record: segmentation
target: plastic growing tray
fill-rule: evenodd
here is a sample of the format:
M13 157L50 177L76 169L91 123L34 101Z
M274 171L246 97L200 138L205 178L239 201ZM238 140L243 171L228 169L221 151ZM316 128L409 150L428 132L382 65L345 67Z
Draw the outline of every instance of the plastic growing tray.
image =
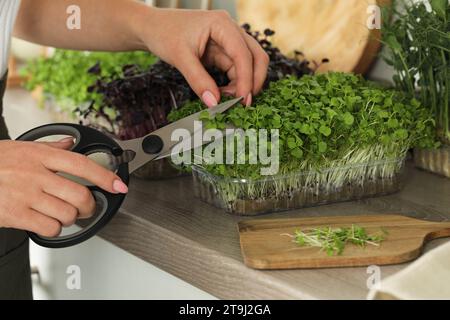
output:
M416 149L414 152L414 160L416 167L450 178L450 146L444 144L440 149L434 150L424 150Z
M215 176L209 173L200 167L193 167L194 189L196 197L216 207L223 209L232 214L243 216L249 216L289 210L347 201L358 200L363 198L387 195L400 191L403 185L403 177L405 166L405 159L398 159L340 167L327 168L319 171L299 172L286 175L269 177L259 180L234 179Z

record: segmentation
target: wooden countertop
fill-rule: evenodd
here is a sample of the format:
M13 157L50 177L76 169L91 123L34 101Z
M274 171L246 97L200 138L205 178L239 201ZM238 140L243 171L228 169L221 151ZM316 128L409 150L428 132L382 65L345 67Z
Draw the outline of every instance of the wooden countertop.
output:
M130 193L121 211L100 235L121 248L219 298L226 299L365 299L368 293L367 282L369 275L366 268L277 271L258 271L247 268L242 260L236 223L242 218L232 216L194 198L191 177L162 181L145 181L133 179L130 188ZM298 217L370 214L399 214L436 221L450 220L450 180L415 169L409 166L406 181L407 185L401 193L390 196L269 215L263 218ZM392 275L407 265L381 267L382 278ZM437 240L426 246L428 250L449 240Z

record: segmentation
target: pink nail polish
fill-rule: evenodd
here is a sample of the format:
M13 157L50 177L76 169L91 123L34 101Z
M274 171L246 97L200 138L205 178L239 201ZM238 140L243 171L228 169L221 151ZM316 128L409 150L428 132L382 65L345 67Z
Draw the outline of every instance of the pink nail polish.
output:
M113 189L115 192L123 194L127 194L128 193L128 189L127 185L120 180L115 180L113 184Z
M202 99L205 104L210 108L214 107L218 105L218 102L215 96L209 91L205 91L202 96Z
M72 143L74 142L74 138L72 137L66 137L68 138L64 138L57 142L62 143L67 143L72 142Z
M247 107L251 106L253 98L252 93L250 93L247 97L246 101L246 105Z
M229 90L224 90L223 89L222 94L226 96L233 97L235 96L235 91Z

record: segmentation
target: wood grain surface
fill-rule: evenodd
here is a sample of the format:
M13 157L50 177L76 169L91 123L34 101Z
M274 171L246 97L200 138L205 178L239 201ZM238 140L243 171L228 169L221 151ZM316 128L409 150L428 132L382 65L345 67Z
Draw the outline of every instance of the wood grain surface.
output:
M450 236L450 223L436 223L402 216L390 215L378 215L376 216L355 216L303 218L293 219L262 219L246 221L239 223L240 240L242 253L246 265L252 268L265 270L276 269L296 269L342 267L352 267L376 265L387 265L398 264L411 261L419 257L423 250L423 246L429 241ZM330 256L320 248L308 246L299 246L292 238L296 231L300 230L306 232L318 228L350 228L355 225L364 228L369 235L378 235L383 236L384 240L380 245L368 245L364 248L354 245L348 244L342 254Z
M306 58L319 63L325 58L330 59L330 63L322 65L318 70L322 72L335 71L365 73L376 58L380 47L380 34L379 29L369 28L368 20L380 11L372 11L372 5L385 6L391 0L290 0L277 1L267 0L237 0L237 7L238 18L241 23L250 23L254 29L263 31L266 27L277 31L273 41L285 54L290 54L297 50L303 52Z
M130 187L130 193L121 211L104 230L101 235L119 247L217 297L225 299L365 299L368 292L367 281L370 275L366 268L310 269L306 270L262 271L254 270L245 266L241 255L237 223L248 219L231 216L193 198L192 178L187 178L163 181L145 181L134 179ZM414 169L410 167L407 175L406 188L397 195L354 202L331 205L263 216L262 219L286 218L374 215L394 213L436 222L450 221L450 180ZM403 269L407 264L381 267L381 277L384 278ZM427 251L448 240L436 240L426 246Z

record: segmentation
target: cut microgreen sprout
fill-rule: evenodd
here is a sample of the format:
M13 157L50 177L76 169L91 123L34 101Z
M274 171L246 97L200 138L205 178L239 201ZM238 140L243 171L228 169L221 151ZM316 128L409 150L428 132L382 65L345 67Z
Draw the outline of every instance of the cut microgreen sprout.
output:
M342 255L347 244L353 244L358 246L364 248L368 245L379 247L382 241L384 241L387 234L386 230L382 229L382 234L373 235L369 235L365 229L357 225L353 225L348 228L336 228L328 227L316 228L302 231L300 230L295 231L294 235L286 234L282 234L282 236L288 236L292 238L294 243L295 243L302 247L315 247L320 248L321 251L325 251L329 256Z

